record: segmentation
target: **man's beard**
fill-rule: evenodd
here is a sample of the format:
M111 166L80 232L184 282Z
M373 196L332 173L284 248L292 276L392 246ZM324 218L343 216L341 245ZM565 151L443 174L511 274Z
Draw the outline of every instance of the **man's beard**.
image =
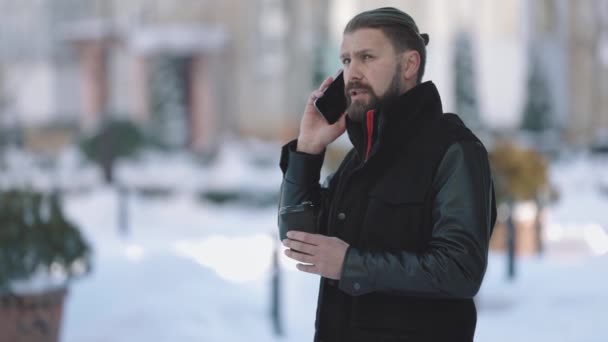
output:
M356 81L348 83L345 88L345 93L347 101L347 114L350 119L356 122L364 122L365 118L365 115L369 110L374 109L393 100L400 95L404 88L400 72L402 66L398 63L394 76L388 89L382 97L378 97L370 86ZM370 99L365 103L361 101L357 101L353 102L351 99L350 92L351 89L365 89Z

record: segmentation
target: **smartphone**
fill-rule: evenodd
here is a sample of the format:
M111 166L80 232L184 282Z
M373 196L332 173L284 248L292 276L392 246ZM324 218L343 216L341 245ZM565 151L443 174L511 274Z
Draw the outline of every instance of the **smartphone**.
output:
M315 100L314 105L316 108L324 117L329 124L333 124L339 120L346 110L347 104L347 100L345 96L345 87L343 75L343 71L339 70L337 74L334 76L333 81L324 92L323 96Z

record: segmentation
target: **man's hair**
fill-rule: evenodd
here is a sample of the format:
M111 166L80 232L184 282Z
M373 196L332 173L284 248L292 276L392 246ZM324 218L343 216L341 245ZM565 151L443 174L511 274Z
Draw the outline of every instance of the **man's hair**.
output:
M382 31L392 44L397 53L400 53L409 50L414 50L418 52L420 56L420 64L417 77L417 83L420 83L424 74L426 61L426 46L429 40L428 34L420 34L418 28L411 16L395 8L389 7L384 7L360 13L353 18L346 26L344 30L344 34L351 33L359 29L368 28L374 28Z

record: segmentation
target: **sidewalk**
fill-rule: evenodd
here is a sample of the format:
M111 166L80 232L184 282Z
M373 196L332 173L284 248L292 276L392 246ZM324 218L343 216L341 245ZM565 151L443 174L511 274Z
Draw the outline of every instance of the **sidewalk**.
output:
M92 276L77 282L71 288L64 317L63 342L148 342L198 342L277 341L308 342L312 340L319 277L297 271L289 259L282 258L282 309L286 337L277 339L273 336L269 316L272 245L275 240L271 233L276 224L276 208L250 210L236 207L204 207L188 198L178 198L171 201L134 201L132 209L132 231L127 239L120 238L115 229L115 198L113 193L102 192L88 198L79 198L69 202L70 213L82 224L96 251L95 267ZM476 342L531 341L538 342L608 342L608 329L605 323L608 312L608 254L595 257L588 241L599 241L585 237L584 230L571 230L562 234L563 240L550 240L543 258L529 257L518 259L516 281L506 281L506 256L492 252L483 286L477 298L479 307Z
M546 252L541 258L536 256L517 259L517 278L511 282L506 279L506 255L491 254L490 263L483 286L477 298L479 312L476 341L483 342L531 341L570 342L608 342L608 327L605 322L608 315L608 294L605 287L608 282L608 255L594 256L590 247L582 240L572 239L547 243Z

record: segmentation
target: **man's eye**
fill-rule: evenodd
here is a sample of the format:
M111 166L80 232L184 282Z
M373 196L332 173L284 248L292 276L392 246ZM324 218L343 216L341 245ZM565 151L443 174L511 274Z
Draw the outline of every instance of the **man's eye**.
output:
M372 56L370 55L364 55L363 58L363 60L368 60L372 59Z
M349 64L350 63L350 59L346 58L342 60L342 64L345 65Z

